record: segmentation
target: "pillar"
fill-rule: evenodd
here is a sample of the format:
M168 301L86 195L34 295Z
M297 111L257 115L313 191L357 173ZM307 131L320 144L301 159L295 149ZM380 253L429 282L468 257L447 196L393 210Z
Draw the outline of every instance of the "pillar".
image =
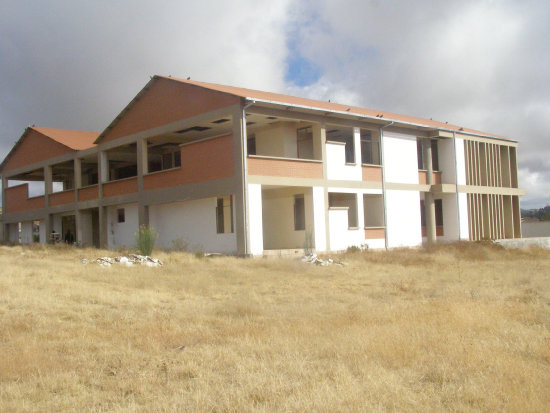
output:
M233 151L233 157L235 176L234 175L235 221L235 229L237 244L237 254L245 256L251 254L249 243L248 219L246 210L247 200L247 193L246 183L247 179L246 164L247 159L246 132L245 120L242 107L238 107L234 112L232 117Z
M107 211L107 207L99 206L99 247L104 249L108 248L108 240Z
M432 193L428 191L424 193L424 199L426 223L426 231L427 241L429 245L436 243L436 230L435 207L434 198ZM427 138L422 141L423 156L427 172L427 183L430 187L430 191L433 184L433 169L432 160L431 139Z
M44 170L45 194L45 206L49 208L49 197L50 195L53 191L52 168L51 166L46 166L45 165Z
M8 179L2 175L1 179L2 189L2 213L1 215L0 213L0 218L2 218L2 214L6 213L6 189L8 185ZM5 224L3 218L2 220L2 225L0 229L1 231L1 239L6 242L8 241L9 236L9 232L7 224Z

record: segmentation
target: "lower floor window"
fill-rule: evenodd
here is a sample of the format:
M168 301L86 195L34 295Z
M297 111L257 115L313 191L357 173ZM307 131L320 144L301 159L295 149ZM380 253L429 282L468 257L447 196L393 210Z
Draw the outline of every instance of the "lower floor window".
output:
M294 195L294 230L305 230L305 210L304 195L303 194L299 195Z
M233 209L232 196L226 196L217 198L216 215L216 223L217 233L233 233Z

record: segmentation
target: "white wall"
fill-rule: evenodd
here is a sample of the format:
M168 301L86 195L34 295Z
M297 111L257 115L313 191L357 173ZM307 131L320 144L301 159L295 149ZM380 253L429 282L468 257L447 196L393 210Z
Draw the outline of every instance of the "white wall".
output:
M216 197L155 205L149 207L149 223L159 234L157 246L170 249L173 240L181 240L187 243L190 250L195 251L213 252L233 254L237 252L236 233L218 234L216 228ZM235 229L235 211L233 211L233 221ZM136 230L137 228L137 216L136 218Z
M248 208L249 230L250 251L252 255L261 255L263 252L263 235L262 212L262 188L260 184L248 184Z
M466 193L459 193L459 200L460 222L460 236L461 240L469 240L469 223L467 195Z
M28 221L26 222L22 222L21 225L21 243L24 244L29 244L33 243L33 223L32 221Z
M335 251L341 251L346 249L351 246L355 246L359 247L364 244L364 228L359 228L350 230L348 227L348 209L329 209L330 250Z
M313 232L315 251L326 251L327 247L326 238L326 229L325 212L327 207L325 203L324 191L324 187L313 187L312 190L313 216Z
M257 155L261 155L281 157L297 158L297 136L296 131L297 127L295 123L281 122L269 128L257 131L255 134L256 142L256 151Z
M422 244L420 210L420 196L418 191L388 190L386 192L387 224L388 246L389 248L405 246L418 246Z
M345 144L338 142L326 142L326 149L327 178L333 180L349 180L362 181L362 175L361 162L357 162L358 156L360 161L360 154L358 155L356 150L356 163L354 164L346 164L345 155Z
M452 139L443 138L438 140L439 166L440 170L442 173L442 183L447 184L455 184L455 153L454 140Z
M369 249L384 249L385 247L385 239L383 238L381 239L366 239L364 242L364 243L368 248Z
M385 171L385 176L386 182L401 183L418 184L418 170L417 145L416 136L399 133L384 131L383 136Z
M458 178L458 185L466 185L466 174L465 151L465 143L463 139L457 138L455 143L456 147L456 159L457 163L456 167Z
M457 207L456 194L442 194L441 198L442 200L443 219L444 235L440 237L437 237L437 240L447 241L450 242L458 240L458 222Z
M123 205L111 206L107 208L107 221L108 245L109 249L115 249L121 247L131 248L135 246L135 235L139 228L138 219L138 208L137 204L125 204ZM125 222L121 223L118 223L117 209L124 208L125 210Z

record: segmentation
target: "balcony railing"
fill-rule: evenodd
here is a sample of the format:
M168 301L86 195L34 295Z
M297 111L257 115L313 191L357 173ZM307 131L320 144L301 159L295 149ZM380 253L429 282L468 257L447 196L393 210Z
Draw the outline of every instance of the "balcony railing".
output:
M249 155L247 160L248 164L248 175L270 176L300 178L323 179L323 170L322 161L305 159L283 158L254 155Z
M103 184L103 197L109 197L122 195L134 193L138 192L137 177L132 177L119 180L107 182Z

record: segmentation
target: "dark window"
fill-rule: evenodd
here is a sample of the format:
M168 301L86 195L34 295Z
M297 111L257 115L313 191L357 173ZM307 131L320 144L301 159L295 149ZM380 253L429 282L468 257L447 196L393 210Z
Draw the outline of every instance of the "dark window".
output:
M295 195L294 200L294 230L305 230L305 209L304 194L300 195Z
M164 153L162 156L162 169L169 169L173 167L172 158L173 157L172 153Z
M218 234L225 233L233 233L234 230L233 225L233 207L232 196L226 196L217 198L216 215L216 229Z
M419 170L423 170L425 169L424 164L423 154L422 143L420 139L417 139L417 152L418 164L418 168Z
M355 159L354 138L353 129L346 129L341 130L337 129L330 130L326 132L327 140L332 141L345 143L345 163L355 163Z
M117 222L120 223L124 223L125 221L125 210L124 208L121 208L117 209Z
M434 200L435 206L435 210L436 226L443 226L443 219L442 200L440 199L436 199Z
M379 142L372 139L371 131L365 130L361 130L361 154L362 160L360 161L364 164L369 164L380 165L380 153Z
M432 167L434 171L439 171L439 165L438 146L438 141L436 140L432 140L431 142L432 156Z
M434 200L435 212L436 226L443 226L443 216L442 199L436 199ZM424 200L420 200L421 206L421 225L422 227L426 227L426 221L425 204Z
M256 155L256 141L255 137L251 137L247 139L247 147L248 155Z
M181 153L178 149L178 151L174 152L174 167L181 167Z
M432 159L432 167L433 171L439 171L439 165L438 144L438 140L431 140L430 145L431 145ZM422 140L418 138L417 143L418 165L418 170L427 170L427 166L424 160L422 145Z

